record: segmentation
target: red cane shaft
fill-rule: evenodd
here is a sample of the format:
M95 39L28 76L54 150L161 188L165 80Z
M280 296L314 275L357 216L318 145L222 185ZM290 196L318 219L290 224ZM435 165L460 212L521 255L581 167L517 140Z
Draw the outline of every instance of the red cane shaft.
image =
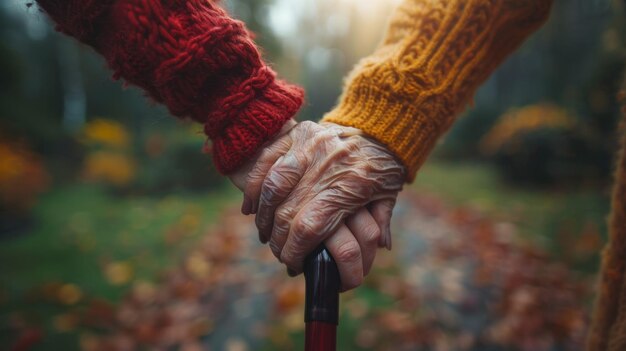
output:
M304 274L306 279L305 320L306 325L305 346L305 351L336 351L336 329L338 324L339 306L339 294L340 282L339 275L336 263L326 248L322 245L306 258L304 268Z
M305 351L336 351L336 333L337 327L336 325L322 322L310 322L306 324L306 338Z

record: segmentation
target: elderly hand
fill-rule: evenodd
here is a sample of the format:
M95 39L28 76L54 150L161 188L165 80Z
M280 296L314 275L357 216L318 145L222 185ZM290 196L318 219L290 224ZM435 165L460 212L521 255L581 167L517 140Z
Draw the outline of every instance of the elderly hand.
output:
M291 131L297 124L296 120L291 119L285 123L285 124L277 136L276 136L262 148L263 153L254 157L247 162L234 172L228 176L231 181L239 190L244 191L246 187L248 176L254 166L261 160L264 154L266 159L268 154L275 154L276 159L281 156L289 150L282 137Z
M320 125L310 122L302 122L263 151L248 174L244 194L243 214L257 213L256 222L262 242L269 242L274 255L295 274L302 272L303 259L323 241L337 262L344 290L352 289L360 284L372 265L378 246L390 247L391 241L389 225L395 200L405 181L405 168L385 147L366 137L357 129L326 123Z

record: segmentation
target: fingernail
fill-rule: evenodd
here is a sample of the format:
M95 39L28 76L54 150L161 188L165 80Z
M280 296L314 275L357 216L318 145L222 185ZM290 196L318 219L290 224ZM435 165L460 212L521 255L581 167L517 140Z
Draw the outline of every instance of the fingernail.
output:
M387 239L389 235L387 230L386 229L382 229L381 237L380 237L378 245L379 248L382 249L387 247Z
M297 276L297 272L289 268L287 268L287 274L291 277L295 277Z
M251 210L251 199L245 194L244 193L243 201L241 209L242 214L247 215L249 215Z
M267 235L266 231L260 230L259 231L259 237L262 243L268 243L271 237L270 235Z
M268 236L263 235L262 231L259 230L258 233L259 241L264 244L265 244L269 241L267 237Z
M385 247L387 250L391 250L391 230L387 229L386 231L385 229Z

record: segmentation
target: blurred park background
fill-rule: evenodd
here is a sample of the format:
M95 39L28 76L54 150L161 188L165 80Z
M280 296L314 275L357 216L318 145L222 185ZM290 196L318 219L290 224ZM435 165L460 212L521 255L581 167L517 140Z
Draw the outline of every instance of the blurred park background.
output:
M101 58L54 31L44 15L27 0L1 0L0 5L0 350L298 350L303 342L303 280L288 278L266 248L257 243L252 220L237 213L242 196L214 171L209 158L201 152L204 142L200 126L177 121L145 98L141 92L113 81ZM549 23L537 33L481 88L472 104L401 197L394 216L394 251L379 254L377 265L363 287L342 296L340 350L581 350L589 318L600 251L605 241L612 166L620 111L617 101L626 55L626 2L619 0L557 0ZM266 57L285 79L304 85L308 100L298 119L317 120L335 104L345 75L357 61L372 51L382 35L390 12L399 0L225 0L224 5L254 31Z

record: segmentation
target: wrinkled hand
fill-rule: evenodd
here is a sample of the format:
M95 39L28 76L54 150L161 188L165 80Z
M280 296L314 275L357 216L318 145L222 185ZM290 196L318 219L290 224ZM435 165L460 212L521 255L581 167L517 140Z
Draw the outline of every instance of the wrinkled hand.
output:
M357 213L347 218L344 223L340 225L336 233L326 240L326 245L339 264L339 268L342 273L343 289L347 290L360 285L363 275L368 273L373 262L377 246L379 245L391 248L391 242L388 228L392 211L395 201L386 201L382 200L372 205L370 209L361 208ZM286 134L297 124L292 119L284 127L278 135L264 146L262 154L253 157L235 172L229 175L230 179L242 192L246 186L248 175L255 166L255 175L264 176L263 172L268 171L277 159L288 151L292 144L289 138L281 138ZM241 211L245 214L256 213L256 208L251 212L251 201L244 201ZM381 237L381 228L387 228L387 235ZM265 177L257 177L260 186Z
M391 247L390 220L395 200L404 183L406 171L399 161L383 146L365 137L360 130L328 123L303 122L293 128L284 136L264 149L247 176L242 209L243 214L257 213L256 220L261 242L269 242L274 255L290 269L293 274L300 273L307 254L324 242L337 262L344 291L362 284L363 276L369 272L379 246Z

